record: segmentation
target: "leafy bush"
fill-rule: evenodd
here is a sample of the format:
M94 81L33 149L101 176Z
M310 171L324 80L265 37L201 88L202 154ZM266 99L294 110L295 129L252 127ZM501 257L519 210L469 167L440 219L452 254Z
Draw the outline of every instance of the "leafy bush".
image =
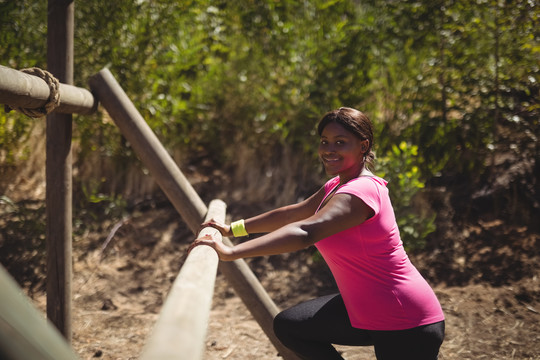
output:
M367 112L377 126L376 146L383 170L391 180L398 221L409 244L415 244L433 229L430 214L419 215L412 205L424 182L439 173L459 173L463 179L478 180L485 171L485 159L492 154L496 124L521 119L535 125L539 109L540 57L537 28L540 8L530 1L460 0L451 2L370 0L258 1L195 0L191 1L78 1L75 8L75 85L85 87L89 77L107 65L163 143L178 161L196 166L200 158L228 170L238 167L238 151L255 148L252 172L263 174L273 165L296 170L279 175L287 178L283 183L307 184L318 167L315 152L315 123L324 112L342 106L352 106ZM122 182L110 180L122 176L133 176L128 168L141 167L134 153L105 114L74 118L75 168L82 169L100 159L100 165L80 172L74 189L84 196L82 189L97 181L98 188L91 192L128 200ZM0 63L15 68L34 66L46 68L46 2L24 1L0 3ZM5 115L0 109L0 158L13 166L24 160L15 155L31 128L31 120L12 113ZM308 159L299 166L283 156L289 154Z
M419 156L418 151L418 146L403 141L396 145L392 145L391 150L377 159L377 175L381 176L389 182L388 187L390 195L395 211L397 222L400 229L401 238L406 248L413 250L424 247L425 242L425 238L436 229L434 222L436 215L428 208L418 206L415 202L415 198L425 185L421 178L421 172L416 164Z

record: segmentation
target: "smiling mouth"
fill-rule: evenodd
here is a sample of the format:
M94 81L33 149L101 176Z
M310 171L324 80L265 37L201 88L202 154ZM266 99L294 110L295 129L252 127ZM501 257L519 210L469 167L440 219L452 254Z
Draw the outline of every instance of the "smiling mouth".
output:
M328 163L334 163L340 160L338 157L332 158L324 157L322 158L323 162Z

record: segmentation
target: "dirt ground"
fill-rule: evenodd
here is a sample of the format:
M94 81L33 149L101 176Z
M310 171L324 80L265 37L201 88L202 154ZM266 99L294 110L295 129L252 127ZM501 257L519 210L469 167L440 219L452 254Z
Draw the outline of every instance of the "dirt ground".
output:
M82 359L137 359L159 314L160 308L186 256L186 248L194 238L172 207L164 206L130 214L128 220L122 223L104 223L102 230L78 235L74 238L73 321L73 347ZM540 285L536 263L532 263L533 275L495 286L485 282L474 282L457 286L431 280L429 257L410 254L417 266L430 280L441 302L447 318L447 335L441 351L440 359L540 359ZM206 360L264 360L281 359L247 309L229 286L223 275L218 273L206 342ZM247 260L249 264L278 306L283 308L313 297L335 291L335 286L326 265L315 257L312 248L299 253ZM40 310L45 310L44 278L39 269L43 268L38 261L33 276L17 277ZM338 347L347 360L375 359L372 348ZM522 232L519 238L533 246L538 246L537 235L525 236ZM26 261L32 263L38 253L29 250ZM17 270L17 261L11 259L11 268ZM7 246L4 240L3 249Z

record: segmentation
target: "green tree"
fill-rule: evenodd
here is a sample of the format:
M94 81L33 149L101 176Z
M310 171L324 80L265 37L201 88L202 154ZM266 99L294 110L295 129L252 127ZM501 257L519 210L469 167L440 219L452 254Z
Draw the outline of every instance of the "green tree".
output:
M340 106L358 107L367 113L376 125L375 148L380 158L380 170L391 182L400 222L416 222L411 235L419 240L432 230L432 214L415 215L419 210L411 206L414 196L434 175L452 173L475 182L487 172L486 161L496 151L499 125L513 125L538 137L540 47L538 25L540 8L535 1L465 0L410 1L364 0L261 1L159 0L109 2L98 0L75 3L75 85L86 87L87 79L107 65L166 147L180 163L200 166L201 159L234 175L229 187L265 181L270 173L280 178L279 201L291 201L307 195L324 178L316 156L315 123L324 112ZM144 175L144 168L105 113L75 118L74 146L79 176L75 187L89 199L121 199L125 193L137 198L136 190L123 188L137 172ZM46 68L46 2L25 1L0 1L0 63L15 68L34 66ZM0 112L1 166L14 166L25 157L21 149L35 121L13 113ZM261 199L279 199L261 185Z

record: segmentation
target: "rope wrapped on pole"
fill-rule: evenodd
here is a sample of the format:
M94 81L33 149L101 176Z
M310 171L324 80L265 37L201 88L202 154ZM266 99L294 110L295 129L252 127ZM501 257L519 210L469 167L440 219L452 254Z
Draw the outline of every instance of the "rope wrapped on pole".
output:
M27 116L36 117L44 116L54 111L59 113L68 114L76 113L77 114L88 115L93 113L97 110L98 102L89 90L71 85L61 83L49 73L38 68L25 69L20 71L4 66L0 65L0 103L6 105L6 111L13 109L21 111Z
M54 110L60 103L59 90L59 81L49 72L36 67L32 67L34 68L22 69L20 70L21 72L36 76L42 79L46 82L49 87L50 94L45 104L41 108L30 109L22 107L15 107L13 108L8 105L4 105L7 113L13 109L18 111L30 117L34 117L35 118L44 116L48 114Z

